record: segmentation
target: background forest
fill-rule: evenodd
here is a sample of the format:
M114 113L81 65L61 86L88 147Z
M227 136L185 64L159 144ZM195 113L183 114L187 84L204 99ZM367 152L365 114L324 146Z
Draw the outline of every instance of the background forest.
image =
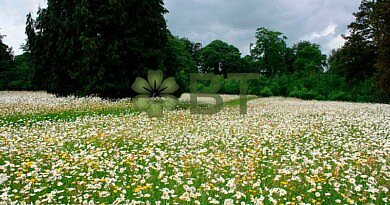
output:
M134 96L131 86L136 77L146 74L149 69L163 69L167 76L174 76L181 87L178 94L189 91L189 74L198 72L219 74L222 85L219 93L230 94L239 94L239 82L225 79L227 73L259 73L261 77L250 82L249 93L260 96L284 96L305 99L390 103L390 0L363 0L359 9L354 15L356 20L348 26L349 34L342 37L347 41L344 46L331 52L329 56L321 52L320 46L308 41L301 41L290 47L286 44L287 37L280 33L260 26L254 33L256 40L250 47L250 55L242 56L238 48L218 39L205 46L186 38L174 36L167 28L164 16L167 11L162 0L137 0L125 1L113 0L96 3L95 1L60 1L48 0L48 7L39 9L37 18L33 19L31 14L27 15L26 28L27 40L23 48L25 52L15 57L11 48L4 44L2 40L5 36L0 36L0 90L44 90L62 96L73 95L77 96L96 95L108 98L120 98ZM198 90L206 92L211 89L208 82L203 82L198 85Z

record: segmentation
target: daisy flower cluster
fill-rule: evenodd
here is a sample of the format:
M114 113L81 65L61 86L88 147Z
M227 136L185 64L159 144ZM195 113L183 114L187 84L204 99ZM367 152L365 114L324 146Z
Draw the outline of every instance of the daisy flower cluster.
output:
M203 204L239 205L258 204L387 204L389 200L390 105L308 101L282 98L264 98L249 101L247 115L240 115L239 107L227 107L216 115L192 115L189 110L164 111L163 118L149 118L146 113L115 115L94 115L79 117L71 121L51 120L27 123L5 123L0 126L0 203L43 204ZM47 112L53 109L82 109L84 101L89 106L117 106L118 102L106 102L100 99L55 98L51 95L24 94L22 98L31 95L31 101L10 97L0 96L1 115L7 115L5 109L14 109L21 113Z
M66 111L70 111L75 112L97 110L128 106L130 104L128 99L116 101L103 100L103 99L96 97L85 97L81 98L73 97L56 97L55 95L49 94L45 92L26 92L0 91L0 116L4 117L12 115L26 115L43 113L57 113Z

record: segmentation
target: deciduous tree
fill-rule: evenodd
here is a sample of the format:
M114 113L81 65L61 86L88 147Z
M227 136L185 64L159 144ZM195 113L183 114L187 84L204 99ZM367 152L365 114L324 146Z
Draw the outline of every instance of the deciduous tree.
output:
M239 49L220 40L215 40L208 45L202 49L201 53L202 59L202 64L201 71L206 72L212 72L216 74L223 74L226 79L227 73L231 72L235 72L239 69L241 56Z
M288 38L280 32L274 31L269 30L265 28L258 28L256 34L256 42L254 48L252 48L251 52L254 59L260 62L261 66L260 71L269 77L277 74L286 72L287 66L285 60L285 56L287 47L285 40Z

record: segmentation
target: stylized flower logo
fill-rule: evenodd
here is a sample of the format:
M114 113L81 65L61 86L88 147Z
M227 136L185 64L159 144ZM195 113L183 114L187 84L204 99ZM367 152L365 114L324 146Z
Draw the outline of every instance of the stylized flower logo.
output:
M148 70L147 80L137 77L131 88L140 95L136 96L133 101L135 108L141 111L146 111L150 117L158 117L162 116L163 108L171 109L175 108L178 102L177 98L171 94L175 92L179 89L179 85L178 85L173 77L170 77L164 80L163 76L163 72L160 70Z

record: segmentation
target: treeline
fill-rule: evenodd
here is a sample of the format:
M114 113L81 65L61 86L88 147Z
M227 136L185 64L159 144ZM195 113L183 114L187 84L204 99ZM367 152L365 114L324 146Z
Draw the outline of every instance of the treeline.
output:
M5 36L0 35L0 90L32 90L31 78L32 80L32 68L30 62L29 54L27 53L14 57L12 49L3 43L3 39Z
M389 61L390 51L389 26L390 1L362 1L359 11L355 14L356 20L349 25L350 34L343 37L347 40L344 46L331 52L329 58L321 52L320 46L308 41L301 41L290 47L286 44L287 37L279 32L260 27L256 31L256 41L250 47L250 55L242 56L238 48L220 40L216 40L205 46L187 39L174 36L168 30L163 16L166 12L162 1L151 0L113 1L96 4L91 1L82 1L78 2L49 0L47 8L39 10L37 19L33 19L30 13L27 17L26 32L28 38L24 54L14 58L11 50L1 42L0 46L0 90L43 90L60 95L75 95L79 96L92 95L113 98L127 97L135 95L130 87L137 76L145 76L149 69L163 69L168 76L174 76L181 87L180 92L189 92L190 79L188 74L196 72L218 74L222 85L219 93L239 94L239 82L225 79L228 73L259 73L261 77L250 82L249 93L261 96L286 96L307 99L356 101L361 102L390 102L390 66ZM204 92L213 90L210 83L202 80L197 89Z

